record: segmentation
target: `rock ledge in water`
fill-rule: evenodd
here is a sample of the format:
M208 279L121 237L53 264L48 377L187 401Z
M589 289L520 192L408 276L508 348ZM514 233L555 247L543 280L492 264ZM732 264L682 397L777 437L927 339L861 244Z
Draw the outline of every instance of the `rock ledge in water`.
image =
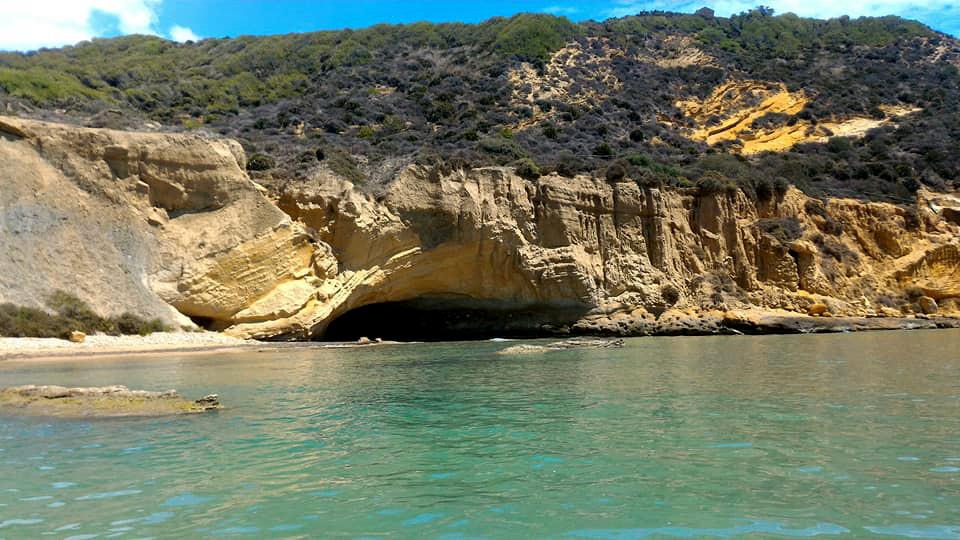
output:
M101 387L87 387L71 388L53 385L27 385L0 389L0 411L11 410L17 413L42 416L81 417L155 416L166 415L200 413L222 408L217 394L211 394L195 401L183 398L174 390L159 392L129 389L121 385Z
M570 339L568 340L555 342L544 345L538 345L522 344L508 347L498 352L498 354L536 354L554 351L574 349L591 349L614 348L622 348L624 345L624 339L607 340L587 339Z

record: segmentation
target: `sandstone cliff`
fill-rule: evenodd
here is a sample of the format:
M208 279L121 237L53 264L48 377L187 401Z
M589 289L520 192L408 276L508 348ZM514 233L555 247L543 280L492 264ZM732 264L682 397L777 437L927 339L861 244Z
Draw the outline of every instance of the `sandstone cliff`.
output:
M405 302L423 312L445 313L438 321L516 333L571 331L631 334L658 331L694 313L731 318L737 309L760 308L805 314L815 304L831 315L896 315L913 310L952 312L960 295L959 200L950 195L921 192L915 208L843 199L814 200L793 189L760 203L739 192L644 188L629 180L611 184L598 178L547 176L530 183L505 167L446 172L409 167L374 195L320 169L310 177L287 183L275 193L258 186L245 174L243 151L232 141L173 134L142 134L71 127L0 117L0 210L0 301L36 306L56 288L73 292L105 314L131 310L186 326L196 323L242 337L303 339L322 336L337 318L365 306ZM452 313L475 314L472 322L456 318Z
M313 251L307 234L261 194L243 171L243 152L237 143L177 135L141 134L79 128L7 118L0 119L0 210L0 251L0 300L23 305L38 305L57 288L74 293L107 315L126 311L164 318L167 322L190 325L190 318L219 318L246 308L282 282L310 276L309 263Z

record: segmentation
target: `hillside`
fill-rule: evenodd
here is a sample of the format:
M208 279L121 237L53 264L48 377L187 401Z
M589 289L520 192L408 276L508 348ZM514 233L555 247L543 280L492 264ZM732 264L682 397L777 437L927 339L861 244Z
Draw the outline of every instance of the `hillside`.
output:
M578 24L552 16L526 14L477 24L378 26L366 30L207 40L183 45L138 35L34 53L0 55L0 212L0 247L11 256L0 259L0 324L29 330L62 292L90 307L83 312L113 329L140 317L148 324L222 331L235 336L278 339L424 339L581 333L621 335L830 331L960 325L960 196L960 42L899 18L819 21L772 13L764 8L730 18L660 13ZM61 332L72 321L49 322Z
M327 170L377 193L412 162L436 168L440 175L461 168L512 165L528 180L553 172L569 178L584 172L614 181L625 177L643 186L699 187L705 191L741 188L749 198L765 200L793 184L812 196L842 196L898 202L911 201L921 186L937 191L955 188L960 168L960 42L921 25L895 17L815 20L759 9L729 18L716 17L706 8L695 15L659 13L577 24L553 16L526 14L476 24L419 24L277 36L212 39L182 45L143 35L101 40L29 54L0 54L0 108L8 114L120 129L211 132L239 139L247 154L247 168L278 197L287 185Z

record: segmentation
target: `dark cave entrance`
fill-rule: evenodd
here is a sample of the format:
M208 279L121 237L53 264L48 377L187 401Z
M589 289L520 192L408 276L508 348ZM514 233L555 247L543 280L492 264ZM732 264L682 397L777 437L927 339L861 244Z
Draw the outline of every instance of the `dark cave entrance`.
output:
M365 305L344 313L332 321L319 339L325 341L355 341L362 337L392 341L451 341L488 339L496 337L511 338L530 338L551 336L563 332L563 327L578 319L586 310L581 307L549 306L535 305L518 308L501 303L427 298L422 297L413 300Z
M201 316L189 316L190 319L195 325L204 330L213 330L215 326L215 321L213 318Z

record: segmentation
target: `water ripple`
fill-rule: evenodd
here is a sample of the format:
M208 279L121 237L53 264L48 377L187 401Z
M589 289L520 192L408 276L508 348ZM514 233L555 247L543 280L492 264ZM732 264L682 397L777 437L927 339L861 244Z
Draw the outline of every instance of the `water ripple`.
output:
M430 344L345 351L319 350L138 359L136 363L45 364L22 367L0 366L5 383L103 384L104 380L144 388L175 387L188 396L216 390L230 407L216 415L89 422L0 418L1 467L17 474L0 476L1 536L32 537L92 534L161 537L233 536L446 537L598 538L865 535L941 538L953 536L960 521L960 492L956 491L960 408L955 381L960 380L960 332L943 331L916 339L917 334L636 339L617 351L573 351L504 362L495 343Z

